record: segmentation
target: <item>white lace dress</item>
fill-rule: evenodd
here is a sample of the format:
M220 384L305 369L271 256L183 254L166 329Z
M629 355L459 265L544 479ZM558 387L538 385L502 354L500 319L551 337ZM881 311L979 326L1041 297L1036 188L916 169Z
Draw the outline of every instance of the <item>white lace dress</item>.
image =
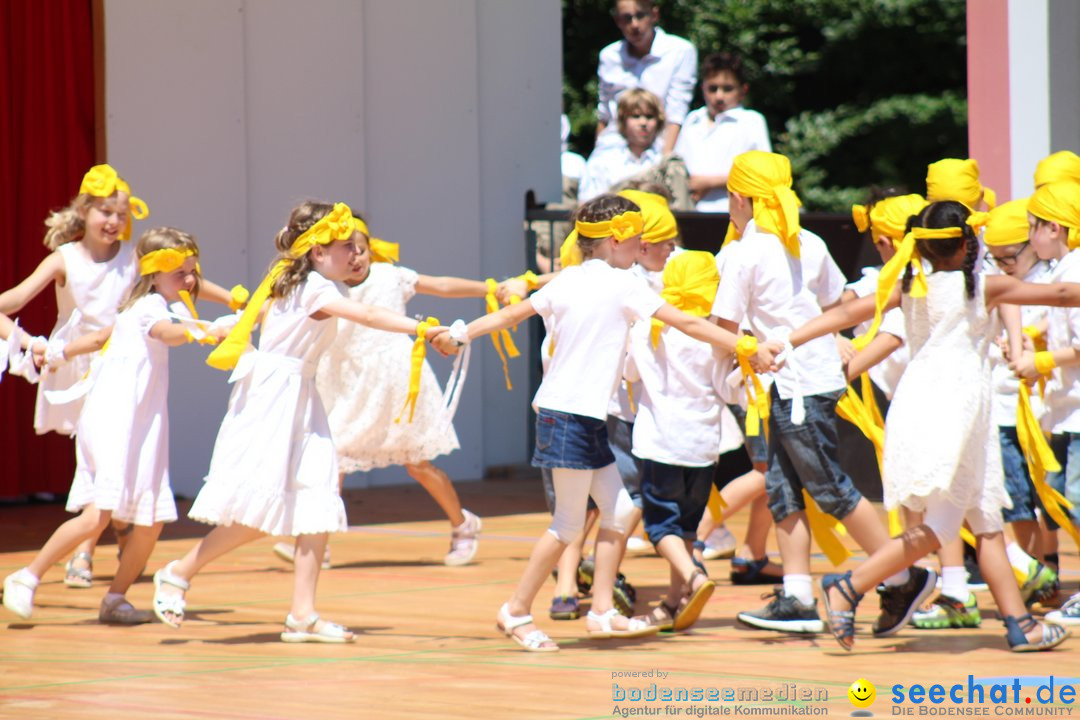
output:
M934 272L927 276L928 292L924 299L903 295L902 304L911 359L897 386L887 415L883 467L884 504L891 510L901 504L917 512L925 509L926 497L939 489L957 505L993 514L1012 505L1004 488L998 430L992 418L993 395L989 347L994 335L986 308L981 278L977 279L975 298L966 296L963 272Z
M422 368L420 389L412 422L408 422L408 413L396 424L407 398L412 339L405 335L377 330L353 323L339 321L337 339L320 361L316 378L318 390L327 409L330 426L337 449L340 468L343 472L366 471L378 468L422 462L452 452L460 447L452 424L444 422L441 408L442 390L434 373L426 360ZM407 301L415 295L417 272L387 263L373 263L366 281L348 290L350 297L359 302L378 306L404 314Z

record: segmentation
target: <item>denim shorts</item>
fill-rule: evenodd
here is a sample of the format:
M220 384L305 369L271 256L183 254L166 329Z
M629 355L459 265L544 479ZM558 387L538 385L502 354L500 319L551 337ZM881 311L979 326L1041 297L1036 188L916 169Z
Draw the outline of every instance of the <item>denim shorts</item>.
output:
M763 427L758 436L745 436L746 411L738 404L732 403L726 405L737 421L740 429L744 434L744 443L751 462L755 465L765 465L768 461L768 450Z
M1032 521L1036 520L1035 509L1041 505L1032 483L1026 461L1018 443L1016 427L1011 426L999 426L999 432L1005 488L1013 504L1013 508L1002 508L1002 517L1005 522Z
M663 537L674 535L685 540L695 540L698 526L705 511L716 465L701 467L674 466L649 460L642 460L643 521L647 535L655 546Z
M1073 505L1073 509L1068 512L1074 524L1080 524L1080 434L1065 433L1053 435L1050 441L1051 447L1063 470L1055 473L1047 473L1046 480L1047 484L1065 496ZM1060 526L1047 514L1046 517L1047 527L1053 530Z
M642 475L641 460L631 454L633 423L626 421L614 416L608 415L606 422L609 445L614 456L616 464L624 485L636 507L642 508L642 494L641 482Z
M823 512L840 519L851 513L862 498L851 479L842 469L837 458L837 418L835 407L844 390L804 397L805 419L802 425L794 425L790 419L792 403L791 399L782 399L774 389L771 400L769 421L770 433L768 469L766 473L766 488L771 513L776 523L804 509L803 488L814 499Z
M577 469L582 470L598 469L616 462L609 445L605 420L540 408L536 418L535 443L532 465L537 467Z

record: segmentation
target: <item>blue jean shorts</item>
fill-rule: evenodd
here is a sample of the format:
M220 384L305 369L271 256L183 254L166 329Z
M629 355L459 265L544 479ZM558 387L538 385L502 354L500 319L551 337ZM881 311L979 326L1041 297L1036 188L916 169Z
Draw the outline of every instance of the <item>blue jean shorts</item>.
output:
M1001 509L1004 522L1036 521L1035 509L1041 505L1032 483L1026 461L1018 442L1016 428L1012 426L999 426L999 432L1005 488L1013 504L1013 508Z
M791 399L782 399L774 389L771 400L769 421L770 433L768 469L766 473L766 486L771 514L776 522L804 509L803 488L814 499L823 512L840 519L850 514L862 498L851 479L842 469L837 458L837 436L835 407L844 390L804 397L805 419L802 425L794 425L790 419L792 403Z
M616 464L624 485L634 503L638 508L642 508L642 460L632 455L632 437L633 423L626 421L614 416L608 415L606 422L609 444L615 459Z
M763 427L758 436L745 436L745 427L747 412L738 404L733 403L726 405L738 423L740 429L744 434L744 444L752 465L765 465L768 461L768 450Z
M1080 434L1065 433L1053 435L1050 442L1051 447L1063 470L1055 473L1047 473L1046 480L1047 484L1065 496L1073 505L1072 510L1068 512L1074 524L1080 525ZM1060 526L1047 514L1046 518L1047 528L1056 529Z
M705 511L716 465L701 467L674 466L649 460L642 460L643 519L646 532L651 542L655 545L664 537L674 535L685 540L696 539L696 531Z
M531 464L536 467L577 469L582 470L599 469L615 462L615 458L609 446L607 429L605 420L579 415L540 408L536 418L535 431L535 448Z

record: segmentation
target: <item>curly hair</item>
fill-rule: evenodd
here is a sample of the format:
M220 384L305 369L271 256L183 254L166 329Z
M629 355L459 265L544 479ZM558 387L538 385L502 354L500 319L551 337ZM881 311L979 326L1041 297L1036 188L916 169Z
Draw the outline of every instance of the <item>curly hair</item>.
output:
M306 201L292 209L286 226L279 231L275 238L275 245L279 254L271 264L271 268L283 259L289 261L290 265L274 283L271 290L271 298L287 297L296 287L302 284L313 269L310 253L306 253L298 258L292 258L290 251L296 240L317 222L333 210L333 204L316 201Z

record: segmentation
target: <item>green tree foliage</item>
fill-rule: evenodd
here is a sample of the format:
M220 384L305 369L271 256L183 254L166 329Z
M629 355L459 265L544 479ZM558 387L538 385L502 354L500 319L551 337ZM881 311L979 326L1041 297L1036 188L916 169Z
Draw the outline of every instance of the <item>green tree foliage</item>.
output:
M666 0L660 3L662 28L693 41L701 57L723 49L741 54L750 73L751 91L746 104L766 115L775 149L791 157L797 190L808 209L846 212L851 203L863 199L867 185L889 185L924 193L926 165L942 157L967 157L965 0ZM563 0L564 46L564 104L573 128L573 145L584 154L590 152L595 131L596 65L600 48L622 37L611 19L612 0ZM693 106L700 106L700 90Z

